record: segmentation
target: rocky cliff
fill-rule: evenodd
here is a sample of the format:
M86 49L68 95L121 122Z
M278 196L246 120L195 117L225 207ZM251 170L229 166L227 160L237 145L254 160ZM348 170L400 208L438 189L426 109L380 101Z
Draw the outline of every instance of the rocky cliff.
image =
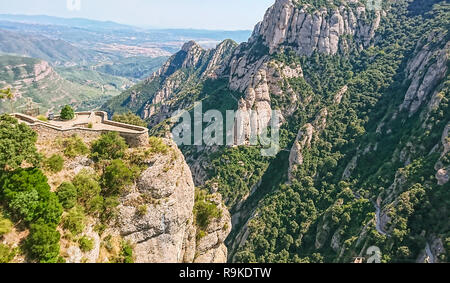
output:
M172 149L169 155L157 155L146 161L150 166L141 175L136 185L127 195L122 198L119 208L119 217L117 225L121 236L132 244L136 262L173 263L191 262L212 263L222 263L227 261L227 250L223 243L231 228L229 213L223 205L221 198L215 199L215 203L222 211L221 216L213 221L206 229L206 235L197 241L197 229L194 217L194 198L195 190L190 169L185 162L183 156L174 143L168 140L166 141ZM141 206L145 206L145 211L140 210Z
M381 17L385 12L381 10L368 9L367 5L361 1L356 0L346 1L340 1L338 5L322 6L313 6L306 1L290 0L285 0L281 1L276 1L274 5L268 9L263 21L256 26L250 42L260 40L269 48L269 53L272 54L286 46L293 46L298 55L306 55L310 56L314 51L321 53L334 55L340 51L346 51L354 45L358 48L361 49L370 45L380 24ZM351 42L349 38L353 38L355 42Z

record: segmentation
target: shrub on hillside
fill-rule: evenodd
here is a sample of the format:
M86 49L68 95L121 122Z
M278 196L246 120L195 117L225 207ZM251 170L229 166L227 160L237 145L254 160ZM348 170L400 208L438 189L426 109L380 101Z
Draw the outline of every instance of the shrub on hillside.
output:
M85 236L81 237L78 242L79 246L82 252L87 252L91 251L94 247L94 243L93 239L89 238Z
M60 242L60 233L56 230L54 226L46 224L43 220L38 222L39 223L31 224L30 229L30 233L26 240L25 245L27 251L30 257L39 261L43 263L56 263L59 257L60 247L59 240Z
M104 134L96 141L92 145L92 158L97 161L102 160L107 160L120 159L124 157L125 151L128 147L124 139L116 132L109 132Z
M0 238L4 235L10 232L11 232L12 228L13 228L13 224L10 220L3 216L3 213L0 209Z
M70 231L72 234L77 235L82 233L84 229L85 225L85 215L84 210L81 206L77 206L73 208L63 217L62 222L63 228Z
M164 141L160 138L152 136L153 137L149 137L149 150L148 150L150 154L167 154L169 151L170 147L164 143Z
M205 191L201 190L196 190L195 199L194 212L196 223L199 228L204 231L208 226L212 220L221 216L221 212L215 203L209 200L209 196Z
M0 115L0 170L14 170L20 168L24 161L35 166L39 165L40 157L37 151L35 144L37 140L37 135L30 127L23 123L21 123L16 119L8 115Z
M1 244L0 242L0 264L9 263L13 260L17 253L16 249L13 249L8 246L9 245Z
M86 155L90 152L88 148L81 138L80 138L76 135L75 135L71 137L66 139L62 142L62 144L64 148L64 152L65 156L72 158L82 155Z
M140 118L140 117L136 115L131 112L129 112L125 114L114 114L112 120L118 122L133 125L143 127L147 127L147 123Z
M72 183L76 187L77 191L77 199L79 203L85 206L94 198L100 194L101 190L100 186L98 182L98 177L94 174L87 170L83 170L75 176Z
M77 201L77 190L76 188L73 184L68 182L63 182L58 188L56 192L56 193L58 197L59 201L65 209L70 209L74 207L76 205Z
M62 156L58 154L54 154L49 158L45 160L45 168L50 171L54 173L56 173L62 171L64 164L64 160Z

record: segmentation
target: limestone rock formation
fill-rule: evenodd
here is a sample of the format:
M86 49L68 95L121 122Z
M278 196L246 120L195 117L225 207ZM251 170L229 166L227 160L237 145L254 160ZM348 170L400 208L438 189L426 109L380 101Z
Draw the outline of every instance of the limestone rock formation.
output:
M289 167L289 180L293 180L293 173L297 170L298 166L303 165L303 151L306 147L310 147L313 137L315 131L314 127L310 124L306 124L299 132L290 153L289 162L290 166Z
M399 109L409 111L410 117L417 112L419 108L425 101L430 99L431 92L436 89L437 86L446 75L448 66L447 65L450 48L450 42L446 42L445 35L438 33L431 33L426 40L425 44L420 42L416 48L416 54L408 64L407 68L408 80L412 80L404 99L404 100ZM436 41L437 41L445 46L441 48L436 48Z
M367 13L366 6L362 3L358 3L354 1L352 6L348 5L346 0L341 6L334 8L315 8L307 4L301 5L297 0L279 0L267 11L263 21L256 26L252 39L255 41L259 38L261 38L272 54L285 44L295 45L294 50L300 55L310 55L315 51L327 54L335 54L341 49L345 49L349 44L346 39L341 38L345 35L353 36L360 47L368 47L370 44L380 23L382 11L375 11L375 20L367 22Z
M222 263L227 261L228 252L224 242L231 230L231 216L227 209L223 203L222 198L220 194L215 194L213 199L211 199L218 207L221 212L221 216L210 223L206 229L206 235L199 240L196 245L196 254L194 260L195 263Z
M123 197L119 209L119 216L118 225L121 236L132 244L136 261L145 263L154 262L165 263L198 262L226 262L227 250L223 243L231 228L231 219L219 196L215 201L222 212L220 219L215 219L206 231L206 236L202 238L200 242L196 243L196 230L193 213L195 188L190 170L185 161L183 156L176 146L172 141L165 140L171 146L170 155L157 155L148 160L149 168L142 173L137 184L130 193Z

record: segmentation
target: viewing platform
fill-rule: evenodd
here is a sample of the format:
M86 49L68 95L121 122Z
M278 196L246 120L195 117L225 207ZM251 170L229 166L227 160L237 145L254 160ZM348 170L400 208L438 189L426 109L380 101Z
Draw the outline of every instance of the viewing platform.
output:
M13 117L26 124L36 131L41 139L53 139L59 137L65 138L75 135L75 134L88 141L94 140L100 137L101 134L109 132L116 132L125 139L130 147L138 147L148 145L148 134L149 130L147 128L116 122L110 121L106 112L98 111L93 112L75 112L75 118L71 120L63 120L56 116L53 120L43 121L28 115L17 113L12 114Z

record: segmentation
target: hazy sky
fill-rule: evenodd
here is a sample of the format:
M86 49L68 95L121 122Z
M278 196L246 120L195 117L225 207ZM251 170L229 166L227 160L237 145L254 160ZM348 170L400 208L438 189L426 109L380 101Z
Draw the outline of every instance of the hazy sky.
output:
M108 20L126 24L146 27L177 28L220 29L232 30L245 29L252 29L257 22L261 21L267 8L273 4L276 0L69 0L73 2L81 1L81 10L69 9L68 0L6 0L0 0L0 14L48 15L62 17L78 17L99 20Z

